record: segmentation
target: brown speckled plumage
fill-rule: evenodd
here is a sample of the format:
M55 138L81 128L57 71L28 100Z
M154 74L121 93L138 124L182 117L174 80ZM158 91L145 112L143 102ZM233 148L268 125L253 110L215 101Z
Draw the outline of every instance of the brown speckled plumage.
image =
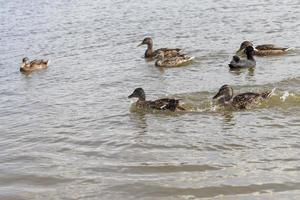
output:
M185 55L184 54L171 57L165 57L164 52L160 50L155 58L157 59L155 63L156 66L161 67L177 67L188 63L192 61L195 58Z
M219 102L219 103L225 106L228 106L234 109L249 109L256 105L260 103L271 95L272 92L256 93L252 92L248 92L239 94L234 97L233 96L233 89L228 85L223 85L220 89L218 93L212 98L215 99L220 97Z
M273 44L262 44L264 45L259 45L255 47L254 55L257 56L268 56L277 55L281 55L287 52L290 48L279 47ZM237 51L237 55L244 56L245 56L244 51L245 48L249 46L253 46L253 44L249 41L244 41L240 46L239 50Z
M21 68L20 66L20 71L25 73L29 73L34 71L47 68L50 62L50 60L37 60L29 61L29 59L27 58L23 58Z

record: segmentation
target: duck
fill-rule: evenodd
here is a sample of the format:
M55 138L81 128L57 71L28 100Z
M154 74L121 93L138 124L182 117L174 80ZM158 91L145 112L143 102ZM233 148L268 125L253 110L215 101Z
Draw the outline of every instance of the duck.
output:
M232 59L230 63L229 62L229 66L231 69L248 68L252 68L256 66L256 62L253 56L254 52L254 48L251 46L247 46L244 51L247 56L246 59L243 59L238 56L234 55Z
M287 52L293 48L281 47L279 47L273 44L263 44L261 45L255 46L254 51L254 55L257 56L268 56L281 55ZM239 50L237 50L236 54L240 56L245 56L245 52L244 51L246 47L251 46L253 47L254 45L249 41L245 41L241 43Z
M193 60L194 58L195 57L191 57L184 54L179 55L171 57L166 57L165 59L165 53L163 51L159 51L155 57L157 59L155 63L155 66L162 67L177 67L182 65L187 64Z
M29 73L35 71L35 70L46 69L48 66L50 62L50 60L36 60L30 61L29 58L26 57L22 59L22 63L20 69L21 72Z
M128 96L128 98L138 98L138 99L135 104L138 109L147 109L162 110L166 110L174 112L175 111L181 111L186 110L178 104L180 99L176 99L168 98L159 99L151 101L152 100L146 100L146 96L144 90L141 88L136 88L131 95Z
M213 97L213 99L217 99L218 97L219 101L218 102L222 105L226 107L232 108L237 110L244 109L248 109L260 103L266 99L271 96L272 92L267 91L267 92L260 93L256 93L252 92L241 93L233 97L233 90L231 86L227 85L223 85L219 90L217 94Z
M143 45L147 45L147 50L145 52L144 57L147 58L153 58L157 55L159 51L163 51L166 58L167 57L171 57L175 56L180 55L180 51L183 49L177 48L162 48L155 50L153 50L153 41L151 37L145 37L142 42L138 45L138 47Z

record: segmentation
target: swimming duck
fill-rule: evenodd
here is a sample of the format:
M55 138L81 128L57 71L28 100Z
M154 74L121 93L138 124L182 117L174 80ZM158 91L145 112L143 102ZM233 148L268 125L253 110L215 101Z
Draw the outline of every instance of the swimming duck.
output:
M156 66L161 67L177 67L186 64L190 62L195 58L183 54L171 57L169 57L165 58L165 55L163 51L159 51L155 57L157 59L155 63Z
M136 88L132 94L127 97L130 98L138 98L137 102L136 103L137 108L142 109L146 109L165 110L173 111L180 110L185 110L184 108L179 105L179 99L175 99L165 98L152 101L146 100L146 98L144 90L141 88Z
M147 45L147 49L144 54L145 58L153 58L157 55L159 51L163 51L166 58L167 57L172 57L180 54L181 49L177 48L162 48L155 50L153 50L153 41L150 37L146 37L138 46L145 45Z
M255 67L256 66L256 62L253 56L254 52L254 48L251 46L247 46L244 50L247 56L247 58L246 59L242 59L239 57L235 55L232 59L229 65L230 68L233 69L244 68L248 68Z
M35 60L31 61L26 57L22 59L22 64L20 68L21 73L22 72L26 72L28 73L33 71L47 68L50 62L50 60Z
M212 98L215 99L221 97L218 102L224 106L228 106L234 109L248 109L255 105L259 104L261 102L270 96L271 96L272 92L257 93L249 92L239 94L234 97L233 96L233 88L228 85L224 85L219 89L218 93Z
M287 48L279 47L273 44L262 44L264 45L259 45L254 48L254 55L257 56L266 56L279 55L283 54L292 49L293 48ZM253 44L249 41L246 41L242 42L239 49L236 53L237 55L241 56L245 56L245 52L244 51L246 47L251 46L253 47Z

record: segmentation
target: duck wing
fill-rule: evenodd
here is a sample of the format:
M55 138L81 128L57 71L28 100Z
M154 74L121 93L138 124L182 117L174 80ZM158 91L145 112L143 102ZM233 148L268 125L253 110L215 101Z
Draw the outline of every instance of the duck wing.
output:
M271 96L272 92L256 93L248 92L246 93L242 93L237 95L233 98L232 103L233 107L239 109L246 109L254 105L256 105L262 101L263 100Z
M285 53L289 50L291 49L289 48L284 48L280 49L274 49L262 50L258 50L257 52L257 49L254 53L254 55L259 56L266 56L277 55L281 55Z
M173 51L179 52L183 49L177 48L161 48L156 50L157 51L162 51L164 52Z
M158 51L162 51L164 53L164 57L172 57L176 56L181 55L180 53L181 49L177 48L162 48L155 50L153 53L154 57L155 56L160 52Z
M191 57L186 55L180 55L178 56L166 58L160 61L161 62L156 62L156 65L162 67L177 67L187 63L193 60L194 58L195 57Z
M255 47L257 50L265 51L266 50L272 50L277 51L275 50L282 51L286 51L290 49L290 48L283 47L279 47L273 44L262 44L264 45L259 45Z
M232 101L232 104L234 108L241 109L245 109L249 107L250 105L255 104L256 104L258 99L260 96L260 94L256 93L246 92L248 93L243 93L235 96Z
M36 68L34 69L42 68L46 68L48 66L49 60L34 60L30 62L30 68Z
M150 107L151 108L161 110L166 110L175 111L177 109L182 110L186 110L180 106L179 105L179 99L175 100L177 99L162 98L164 99L159 99L151 102Z
M32 60L30 63L30 65L36 65L47 64L48 61L43 60L41 59L39 60L35 59L37 60Z
M258 50L265 50L277 48L276 45L272 44L264 44L260 45L257 45L255 48Z

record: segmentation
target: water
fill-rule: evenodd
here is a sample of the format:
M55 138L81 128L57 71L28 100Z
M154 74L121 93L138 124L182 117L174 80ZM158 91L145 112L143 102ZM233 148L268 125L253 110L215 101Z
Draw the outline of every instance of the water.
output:
M252 199L299 199L300 195L300 104L299 35L300 2L293 0L283 1L198 1L194 0L112 1L105 0L81 1L6 1L2 0L0 10L0 97L0 199L146 199ZM243 40L252 40L255 44L274 43L283 46L292 46L296 49L285 56L258 58L255 71L229 71L227 64ZM250 91L260 92L276 88L275 95L257 108L247 111L230 112L214 106L211 99L223 83L233 85L235 93ZM142 58L145 48L137 46L146 35L154 38L154 47L179 47L197 58L193 64L180 68L161 70ZM134 112L127 97L137 87L144 87L148 100L167 96L181 98L190 111L184 113ZM19 72L20 60L26 56L33 58L49 58L53 61L48 69L26 76Z

